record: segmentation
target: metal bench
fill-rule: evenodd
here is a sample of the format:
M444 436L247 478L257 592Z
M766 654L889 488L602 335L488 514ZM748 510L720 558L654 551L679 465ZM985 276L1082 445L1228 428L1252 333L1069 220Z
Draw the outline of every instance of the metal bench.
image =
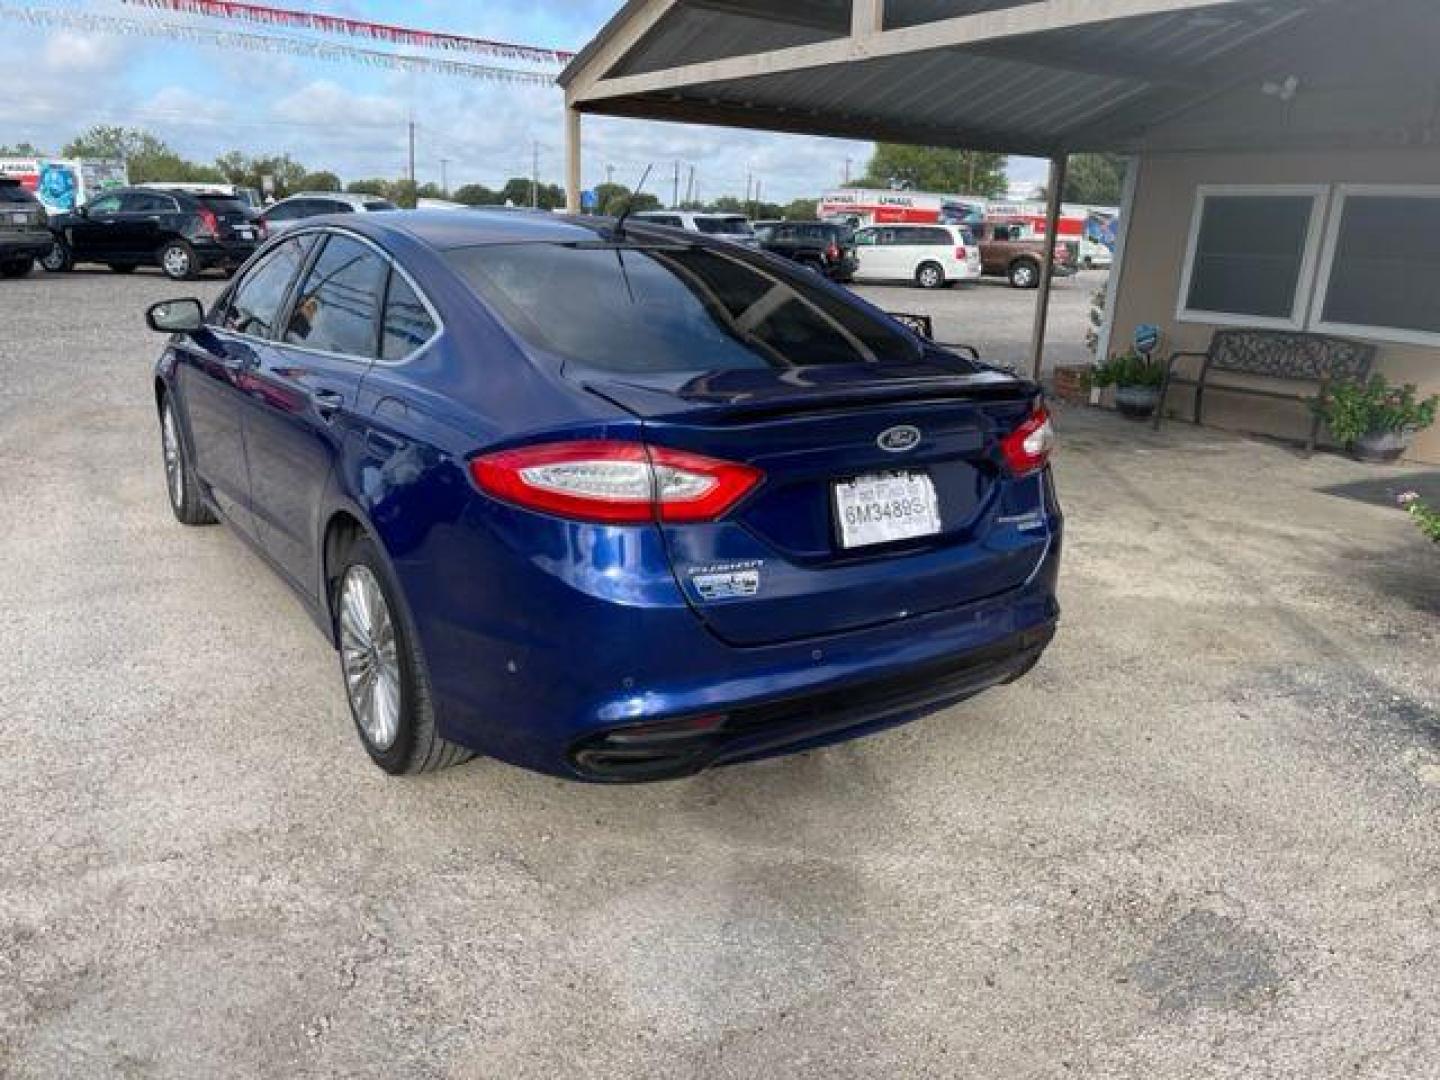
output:
M1200 424L1206 390L1295 402L1309 406L1313 415L1306 447L1308 454L1314 451L1322 419L1313 407L1334 380L1361 380L1368 375L1376 354L1375 346L1335 337L1297 332L1254 330L1224 330L1216 332L1205 352L1177 351L1170 356L1153 427L1160 430L1166 398L1172 386L1195 387L1193 423ZM1316 384L1316 393L1292 392L1212 380L1218 372ZM1194 378L1176 374L1176 362L1186 358L1202 360L1198 374Z

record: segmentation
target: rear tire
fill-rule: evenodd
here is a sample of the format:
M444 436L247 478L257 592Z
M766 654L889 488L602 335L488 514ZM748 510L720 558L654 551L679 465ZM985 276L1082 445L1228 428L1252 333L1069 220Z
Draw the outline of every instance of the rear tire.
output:
M163 245L157 254L157 259L162 270L171 280L180 281L194 280L200 269L199 260L190 244L182 240L174 240Z
M334 585L334 607L341 673L352 717L364 748L379 767L391 775L414 775L462 764L476 754L441 737L436 730L432 693L424 660L386 564L373 542L363 535L354 541L341 559Z
M51 249L40 261L42 268L48 272L59 273L70 271L74 265L73 253L66 242L56 240Z
M1011 264L1008 275L1011 286L1018 289L1032 289L1038 287L1040 280L1040 266L1032 260L1026 259L1020 259Z
M944 270L938 263L928 262L921 264L917 269L915 279L917 285L924 289L938 289L946 286L946 278Z
M216 524L217 519L205 502L170 398L168 393L161 402L161 424L162 452L170 504L177 521L188 526L203 526Z
M24 277L30 274L34 267L36 261L31 257L25 257L0 264L0 277L8 279L16 279Z

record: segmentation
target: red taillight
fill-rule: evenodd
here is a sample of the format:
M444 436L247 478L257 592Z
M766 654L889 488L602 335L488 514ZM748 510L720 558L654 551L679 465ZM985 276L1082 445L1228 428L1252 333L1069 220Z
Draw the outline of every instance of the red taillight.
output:
M261 217L254 220L259 238L264 239L268 238L269 229L268 222L265 218Z
M203 231L214 237L218 238L219 234L219 223L216 214L210 209L202 206L198 211L198 216L200 220Z
M958 246L955 250L955 258L959 261L966 261L968 258L968 252L966 247L962 246Z
M1008 467L1014 476L1023 477L1043 469L1048 461L1057 441L1050 415L1044 406L1038 406L1028 419L1001 440L1000 447Z
M826 256L829 261L834 262L841 260L841 251L838 245L832 242L826 250Z
M612 524L638 524L658 520L668 522L700 522L718 519L761 482L764 473L749 466L713 459L695 454L631 442L596 440L543 444L488 455L471 460L471 473L480 489L497 498L530 509L576 520Z

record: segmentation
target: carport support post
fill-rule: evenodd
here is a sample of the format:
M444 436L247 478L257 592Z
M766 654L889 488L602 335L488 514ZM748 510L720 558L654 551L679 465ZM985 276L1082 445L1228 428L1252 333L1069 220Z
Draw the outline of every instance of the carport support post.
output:
M1054 258L1057 246L1063 191L1067 175L1068 155L1058 154L1051 159L1048 187L1047 221L1043 260L1032 335L1031 376L1038 383L1041 378L1053 275Z
M566 202L567 212L575 214L580 212L581 166L581 112L572 106L566 106L566 158L567 164L566 187Z

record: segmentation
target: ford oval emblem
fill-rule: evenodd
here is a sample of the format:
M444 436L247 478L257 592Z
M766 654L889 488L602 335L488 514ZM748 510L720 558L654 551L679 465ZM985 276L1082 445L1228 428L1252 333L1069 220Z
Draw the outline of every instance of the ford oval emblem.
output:
M917 427L910 425L901 425L889 429L880 434L877 440L878 446L883 450L893 453L903 453L911 450L918 446L922 439L922 433Z

